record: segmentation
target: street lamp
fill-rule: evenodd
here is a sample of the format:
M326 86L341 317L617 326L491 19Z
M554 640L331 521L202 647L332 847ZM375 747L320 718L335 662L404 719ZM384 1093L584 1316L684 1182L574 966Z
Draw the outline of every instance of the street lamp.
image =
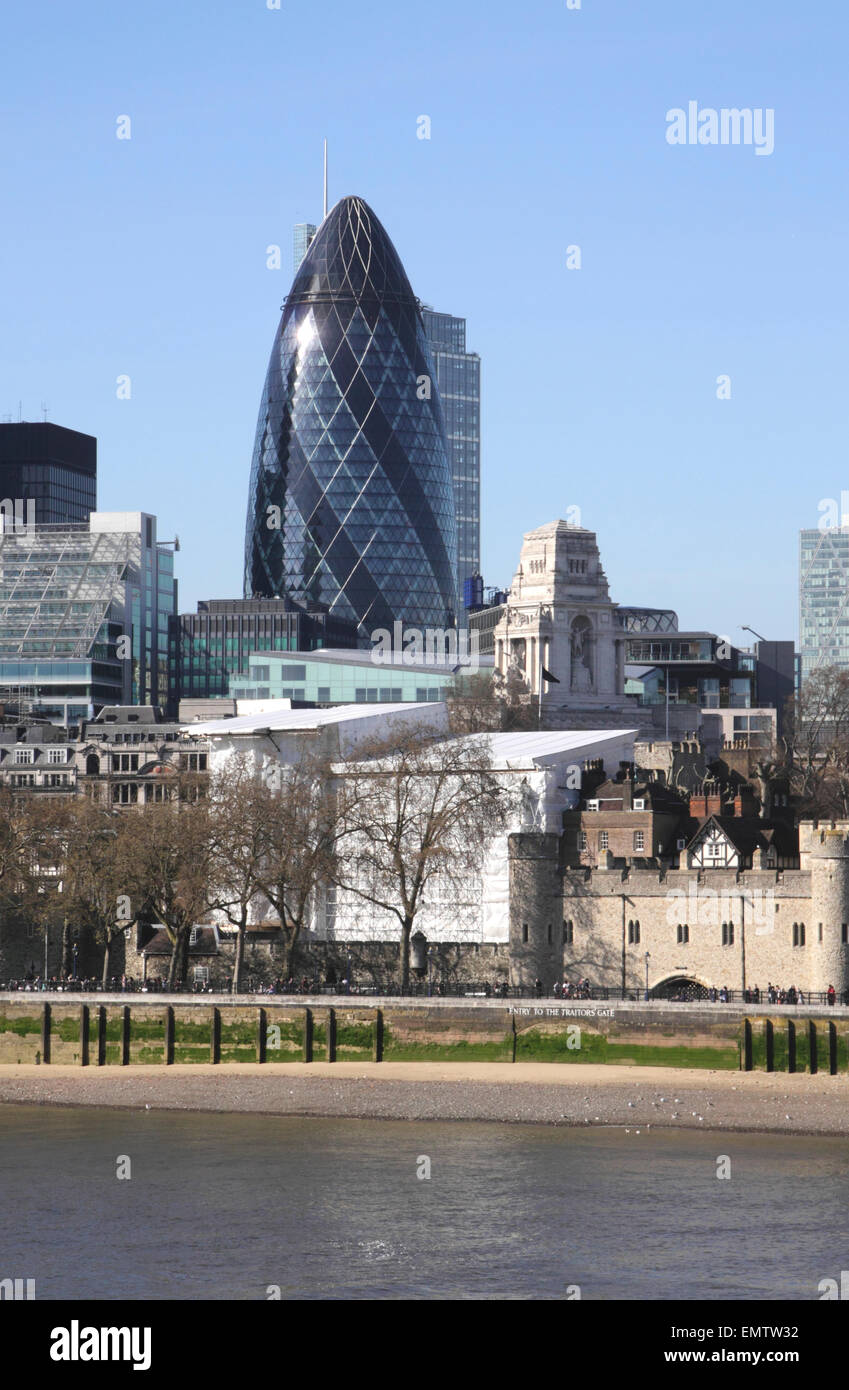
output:
M766 639L762 635L749 625L741 625L741 630L749 631L761 641L766 642Z
M645 957L645 971L646 975L645 994L645 999L647 1003L649 999L649 969L650 953L646 950Z

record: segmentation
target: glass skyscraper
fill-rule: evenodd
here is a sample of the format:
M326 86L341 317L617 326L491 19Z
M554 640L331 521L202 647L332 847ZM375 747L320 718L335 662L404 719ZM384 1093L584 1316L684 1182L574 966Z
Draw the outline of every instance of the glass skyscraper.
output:
M801 678L803 682L817 668L835 665L849 670L849 524L839 527L803 529L800 533L800 644Z
M423 323L433 353L437 382L445 418L453 480L457 526L457 592L462 596L464 581L480 571L480 355L466 351L466 320L444 313L436 312L425 306L422 310Z
M317 229L315 225L310 223L300 223L294 225L293 248L293 271L297 272L315 236Z
M457 614L455 505L442 408L434 365L417 302L394 246L372 210L356 196L339 201L320 227L294 279L275 338L260 407L250 481L247 513L244 596L288 596L309 609L320 606L359 625L361 640L397 621L409 626L445 628Z

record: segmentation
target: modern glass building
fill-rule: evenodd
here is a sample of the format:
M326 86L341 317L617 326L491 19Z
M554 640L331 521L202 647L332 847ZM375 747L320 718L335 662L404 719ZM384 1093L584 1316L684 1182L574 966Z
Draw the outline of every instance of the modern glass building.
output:
M306 654L252 653L246 670L235 675L230 681L229 696L235 699L291 699L295 704L318 705L330 704L423 702L441 700L462 668L456 663L421 662L414 665L397 661L387 664L374 662L370 652L327 651Z
M18 503L18 514L24 520L30 518L35 525L62 525L87 522L96 505L97 442L94 437L48 422L0 423L0 502L12 502L12 511L6 506L4 513L14 515L14 503Z
M481 366L479 355L466 351L466 320L423 306L422 318L434 359L437 383L444 413L454 489L457 530L457 592L462 595L464 582L480 572L480 467Z
M231 675L246 669L250 653L265 651L308 651L323 647L356 648L358 633L354 624L325 613L308 614L286 599L201 600L196 614L182 614L172 619L171 667L176 676L176 700L227 696Z
M625 693L637 695L641 706L662 705L691 705L701 710L730 708L747 709L756 706L756 659L753 653L731 646L726 653L722 637L704 632L672 632L665 635L644 631L627 638L625 654L626 670Z
M829 666L849 668L849 525L839 527L803 529L800 533L800 578L799 585L801 678L803 682L818 668Z
M167 704L169 691L168 654L168 618L177 609L172 549L156 542L156 518L144 513L93 513L87 526L37 526L0 533L0 702L68 724L79 723L107 704Z
M445 628L457 614L455 505L443 415L433 363L418 304L393 244L373 212L360 198L348 197L336 204L320 227L297 274L275 338L260 408L250 482L246 530L245 597L288 596L308 609L320 607L358 624L362 639L398 620L408 626Z
M317 229L313 223L299 223L294 225L293 246L293 271L297 272L315 236Z

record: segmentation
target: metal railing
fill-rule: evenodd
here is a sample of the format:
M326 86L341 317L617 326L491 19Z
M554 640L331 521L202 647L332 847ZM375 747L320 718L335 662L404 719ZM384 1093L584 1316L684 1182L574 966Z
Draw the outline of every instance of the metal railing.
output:
M248 976L235 997L327 997L423 999L486 999L494 1001L539 1000L549 1005L623 1002L673 1005L679 1002L721 1008L724 1004L755 1008L779 1006L804 1008L849 1006L849 989L829 995L828 991L771 990L747 990L686 988L676 994L659 994L636 987L622 989L590 985L574 986L569 990L531 986L493 985L489 982L439 982L415 981L404 991L397 982L376 983L332 982L303 979L297 982L263 984ZM187 996L233 994L229 981L218 985L188 981L169 990L161 980L111 979L105 987L98 978L42 979L0 979L0 991L38 993L45 992L123 994L181 994Z

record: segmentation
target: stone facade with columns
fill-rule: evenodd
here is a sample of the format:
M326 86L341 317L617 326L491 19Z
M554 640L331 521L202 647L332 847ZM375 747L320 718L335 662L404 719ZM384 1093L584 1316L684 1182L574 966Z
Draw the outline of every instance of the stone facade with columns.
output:
M524 678L531 699L540 704L543 725L550 727L593 728L621 726L635 711L635 703L624 696L626 635L617 618L618 605L611 601L595 533L560 519L525 534L518 566L503 614L495 630L495 670L503 681L512 668ZM543 678L543 667L555 680Z

